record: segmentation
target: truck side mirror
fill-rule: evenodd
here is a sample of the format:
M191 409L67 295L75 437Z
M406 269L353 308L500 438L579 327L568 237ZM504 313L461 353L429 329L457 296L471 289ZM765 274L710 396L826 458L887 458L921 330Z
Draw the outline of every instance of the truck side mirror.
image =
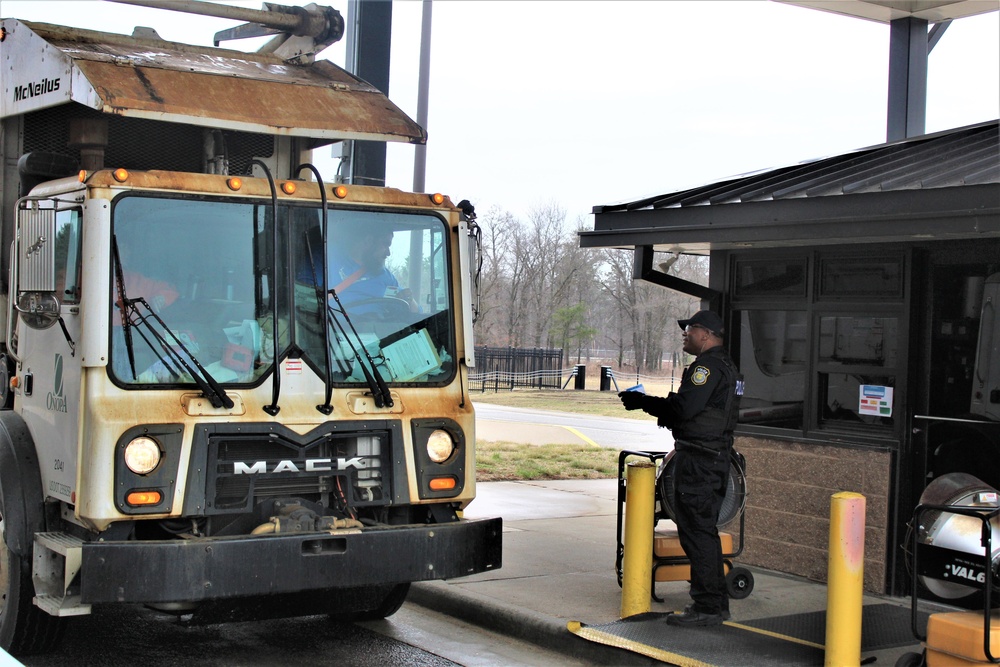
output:
M14 256L17 277L15 306L21 319L29 327L35 329L46 329L58 322L60 316L59 301L55 294L56 286L56 215L53 209L32 208L18 210L17 237L15 241Z

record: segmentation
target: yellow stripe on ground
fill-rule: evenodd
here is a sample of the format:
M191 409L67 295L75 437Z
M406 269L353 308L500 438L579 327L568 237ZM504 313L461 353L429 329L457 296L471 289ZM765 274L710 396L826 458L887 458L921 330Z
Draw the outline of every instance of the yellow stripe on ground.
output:
M639 642L627 639L593 628L583 626L579 621L569 621L566 628L572 633L584 639L626 650L680 667L713 667L713 665L690 657L681 655ZM825 651L825 646L797 638L729 621L725 621L724 625Z
M598 443L584 435L578 430L572 427L568 426L561 426L571 433L575 435L583 440L588 444L595 447L599 447Z
M588 627L584 627L579 621L569 621L566 628L572 633L582 638L598 643L628 650L679 667L713 667L711 664L644 644L623 638Z
M737 623L727 620L724 624L731 627L735 627L744 630L772 637L825 651L825 645L819 644L798 638Z

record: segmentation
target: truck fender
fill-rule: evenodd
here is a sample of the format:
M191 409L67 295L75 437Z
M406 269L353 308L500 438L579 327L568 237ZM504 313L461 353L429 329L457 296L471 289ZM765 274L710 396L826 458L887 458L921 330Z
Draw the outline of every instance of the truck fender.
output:
M36 450L30 431L20 414L4 410L0 415L0 489L3 493L6 532L5 538L8 550L21 557L31 557L35 532L44 532L44 498Z

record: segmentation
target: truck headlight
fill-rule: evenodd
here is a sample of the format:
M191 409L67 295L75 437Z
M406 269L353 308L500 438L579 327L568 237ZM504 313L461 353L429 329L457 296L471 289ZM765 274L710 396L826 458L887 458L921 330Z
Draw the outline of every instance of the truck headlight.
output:
M124 460L127 467L134 473L140 475L145 475L153 471L158 465L162 457L162 453L158 443L153 439L147 436L140 436L130 441L124 448Z
M451 435L446 430L438 429L431 433L428 438L426 447L428 456L430 460L436 463L442 463L446 461L451 457L455 450L455 444Z

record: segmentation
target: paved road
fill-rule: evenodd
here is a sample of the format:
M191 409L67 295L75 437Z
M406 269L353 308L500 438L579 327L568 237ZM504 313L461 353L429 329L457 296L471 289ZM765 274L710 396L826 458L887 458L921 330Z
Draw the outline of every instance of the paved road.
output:
M640 420L625 418L614 418L501 406L484 403L475 405L476 413L477 439L484 441L509 441L540 445L549 444L593 444L604 447L645 451L664 451L670 449L673 441L668 429L658 429L654 419Z
M205 625L185 625L175 619L137 605L96 606L92 615L71 619L61 645L49 655L22 656L19 663L0 652L0 665L24 665L31 667L97 666L102 667L131 667L138 664L148 667L272 667L290 665L349 665L353 667L383 667L390 664L411 667L486 667L503 666L546 667L553 665L580 667L589 664L489 630L408 602L390 619L352 624L333 621L323 616L317 616Z
M322 616L222 624L185 626L173 619L136 605L97 607L92 615L72 619L59 649L47 655L21 657L21 662L29 667L62 667L66 665L113 667L129 667L139 664L150 667L272 667L278 665L353 665L364 667L396 664L423 667L455 667L458 663L357 625L335 622Z

